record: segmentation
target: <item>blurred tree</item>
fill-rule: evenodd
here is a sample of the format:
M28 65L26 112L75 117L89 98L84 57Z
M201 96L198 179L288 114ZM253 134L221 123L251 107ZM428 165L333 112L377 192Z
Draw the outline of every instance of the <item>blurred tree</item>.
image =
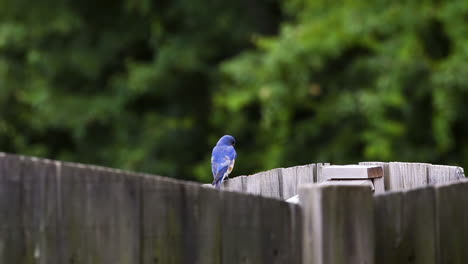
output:
M0 109L0 150L5 151L162 174L177 177L195 179L194 168L206 160L205 167L210 168L208 156L218 136L225 132L224 127L214 128L210 122L212 109L211 96L217 91L218 66L221 61L252 45L250 39L256 34L273 34L277 30L281 15L278 4L271 0L252 1L160 1L138 0L104 1L61 1L57 0L23 1L0 0ZM206 180L212 176L208 168L198 176Z
M0 150L156 173L170 176L209 181L211 177L209 161L212 146L221 135L228 133L237 137L238 160L233 175L249 173L275 167L322 161L346 163L362 160L396 160L468 165L468 114L463 108L468 96L468 29L467 25L468 5L465 1L333 1L291 0L281 3L273 0L251 1L151 1L147 0L95 1L68 1L44 0L36 2L0 0L0 145Z
M291 20L282 24L277 37L260 37L255 39L256 49L245 52L222 65L224 89L215 95L215 107L225 111L219 111L218 122L229 118L232 131L242 139L249 139L249 150L241 151L262 169L318 161L328 161L339 164L367 160L390 160L430 162L468 166L468 115L464 102L468 101L468 20L468 1L340 1L292 0L285 3L284 8Z

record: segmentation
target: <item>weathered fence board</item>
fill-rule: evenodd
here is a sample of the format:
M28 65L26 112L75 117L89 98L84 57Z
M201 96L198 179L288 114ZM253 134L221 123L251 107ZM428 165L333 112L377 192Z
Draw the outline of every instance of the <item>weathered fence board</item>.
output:
M24 240L22 234L22 200L22 190L21 167L19 158L15 156L8 156L2 155L0 158L0 263L21 263L24 259Z
M281 173L282 191L281 189L282 194L282 198L286 200L287 199L297 194L298 192L298 186L308 183L314 183L314 176L315 164L310 164L308 165L291 167L289 168L283 168Z
M374 217L372 195L370 188L363 186L335 186L331 185L327 186L306 185L301 187L299 193L304 212L303 225L304 230L303 255L303 263L325 264L326 263L374 263Z
M375 196L375 226L376 258L375 263L436 263L436 234L435 229L436 225L434 217L435 215L435 196L433 187L426 187L405 192L393 192Z
M316 163L315 181L313 181L319 183L324 181L328 179L322 174L322 169L325 165L326 166L330 165L330 163Z
M384 184L385 190L393 190L414 188L423 186L427 184L447 183L460 180L465 178L463 168L455 166L434 165L423 163L412 163L390 162L391 163L383 162L359 162L359 165L381 165L384 170ZM376 181L374 181L374 185L376 185Z
M261 233L257 231L261 229L261 201L255 197L246 196L235 193L227 192L223 194L223 207L221 212L222 232L222 245L230 245L230 248L223 246L222 257L222 263L261 263L262 259L262 254ZM250 212L249 208L253 209Z
M277 198L282 199L282 195L280 192L280 185L281 169L274 169L260 173L259 173L246 177L246 187L245 192L247 193L259 195L266 197Z
M415 188L427 185L427 172L429 164L423 163L413 163L393 162L389 162L389 189L392 190L408 189Z
M231 178L227 180L222 183L222 189L225 190L241 192L244 192L246 188L247 176L240 176L232 178ZM211 186L211 184L209 184L205 186Z
M235 177L223 182L222 188L225 190L248 193L278 199L287 199L297 194L297 189L299 185L306 183L314 183L314 176L316 165L314 164L310 164L308 165L298 166L286 168L280 168L258 173L252 175Z
M438 263L446 263L457 264L468 263L468 251L466 247L468 243L468 181L465 180L455 184L436 186L436 211L438 243Z
M197 228L199 237L198 244L198 263L214 264L222 262L222 253L223 245L222 240L223 224L220 211L222 213L224 198L220 193L212 188L199 189L199 210L198 215L199 219Z
M374 185L374 194L382 193L385 192L384 179L383 177L379 177L381 178L376 178L372 179L373 187Z
M63 259L61 263L71 262L76 263L134 263L140 261L140 191L139 178L130 176L113 170L76 164L64 163L61 167L60 183L59 187L61 195L58 199L61 203L60 225L58 226L62 241L61 250Z
M453 166L437 165L432 165L428 166L428 184L448 183L449 182L458 181L464 178L463 171L464 170L460 167Z
M143 250L143 263L188 263L184 261L191 259L192 250L197 250L185 243L186 240L193 241L197 241L195 230L186 230L185 222L191 225L194 220L193 208L198 206L197 200L189 201L184 201L185 189L183 185L176 184L174 180L146 177L142 180L142 214L143 242L142 246Z
M24 239L24 262L48 264L61 263L60 257L60 253L56 245L59 245L59 235L57 231L58 221L57 184L57 168L58 162L46 161L32 158L20 157L22 166L21 171L23 187L21 196L22 206L22 219Z
M301 263L302 244L296 242L298 242L302 236L299 228L301 222L295 222L299 219L298 215L297 205L290 205L286 203L277 204L274 200L262 199L261 228L263 260L263 263L281 264L284 263Z

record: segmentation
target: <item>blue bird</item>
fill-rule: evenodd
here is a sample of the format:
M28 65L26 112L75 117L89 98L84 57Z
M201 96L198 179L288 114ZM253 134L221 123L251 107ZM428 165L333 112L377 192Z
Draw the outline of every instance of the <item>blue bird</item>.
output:
M225 178L227 178L229 174L232 170L234 166L235 160L237 156L234 146L236 142L233 136L229 135L225 135L220 138L215 147L213 148L211 160L212 170L214 180L212 184L215 188L219 189L221 185Z

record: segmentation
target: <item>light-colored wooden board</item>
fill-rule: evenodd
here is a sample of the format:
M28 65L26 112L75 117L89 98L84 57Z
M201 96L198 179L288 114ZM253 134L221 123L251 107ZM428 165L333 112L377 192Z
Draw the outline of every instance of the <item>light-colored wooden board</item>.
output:
M328 179L324 177L322 171L323 167L328 166L330 166L330 163L318 163L314 164L316 165L315 169L316 169L314 181L315 183L319 183L326 180Z
M383 177L383 170L381 166L377 166L371 165L372 166L360 165L330 165L332 166L327 166L322 169L323 178L328 180L333 179L368 179L372 178Z
M281 189L282 195L281 195L285 200L297 194L297 184L299 175L298 175L297 171L297 167L290 167L288 168L283 168L281 174Z
M384 179L385 178L381 177L379 178L373 178L372 181L374 188L374 194L377 194L385 192Z
M428 180L427 173L429 164L425 163L415 163L393 162L389 162L389 190L398 190L415 188L425 186L428 184Z
M319 184L322 185L332 185L351 186L365 186L369 187L372 191L374 191L374 187L371 179L365 180L332 180L330 179Z
M282 195L280 192L280 183L281 169L274 169L268 171L259 173L246 177L245 186L245 192L271 198L282 199Z
M281 185L282 189L281 190L283 199L287 199L293 196L298 194L298 186L308 183L314 183L314 176L315 164L310 164L308 165L298 166L286 168L283 168L281 174Z
M300 195L296 195L294 196L293 196L287 199L286 202L295 204L299 204L300 203L299 196Z
M436 184L447 183L457 181L458 181L463 178L461 178L462 173L459 172L464 170L460 167L455 166L435 165L431 165L429 166L428 167L428 184Z
M303 263L312 263L317 264L334 263L338 264L345 263L349 264L358 263L374 263L374 216L372 194L370 188L363 186L310 185L304 185L299 189L300 198L300 202L303 208Z
M296 168L297 176L297 186L299 186L303 184L314 183L316 182L316 174L315 176L316 170L316 164L306 164L308 165L298 166ZM298 194L298 188L295 193Z
M250 193L267 197L281 199L286 199L296 195L298 186L302 184L314 182L315 164L306 165L284 168L280 168L254 174L247 176L240 176L232 178L223 182L222 189L225 190ZM204 184L205 187L209 187L209 184Z
M229 179L224 181L221 188L224 190L234 191L239 192L245 192L246 187L245 185L247 180L246 179L247 176L237 176L239 177L229 178Z

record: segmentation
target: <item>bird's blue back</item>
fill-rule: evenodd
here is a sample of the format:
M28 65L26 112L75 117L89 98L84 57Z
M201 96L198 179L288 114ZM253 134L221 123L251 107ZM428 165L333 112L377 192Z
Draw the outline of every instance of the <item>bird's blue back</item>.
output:
M230 168L232 171L237 154L233 146L236 140L231 136L227 135L221 138L213 149L212 154L212 161L211 159L213 177L214 177L213 185L218 189L226 176L230 173Z
M229 164L225 165L226 161L226 157L228 157L230 161L231 160L235 160L237 156L237 154L233 146L230 145L226 146L223 145L219 146L218 145L213 148L212 155L212 172L215 177L220 172L224 170L225 171L229 165Z

